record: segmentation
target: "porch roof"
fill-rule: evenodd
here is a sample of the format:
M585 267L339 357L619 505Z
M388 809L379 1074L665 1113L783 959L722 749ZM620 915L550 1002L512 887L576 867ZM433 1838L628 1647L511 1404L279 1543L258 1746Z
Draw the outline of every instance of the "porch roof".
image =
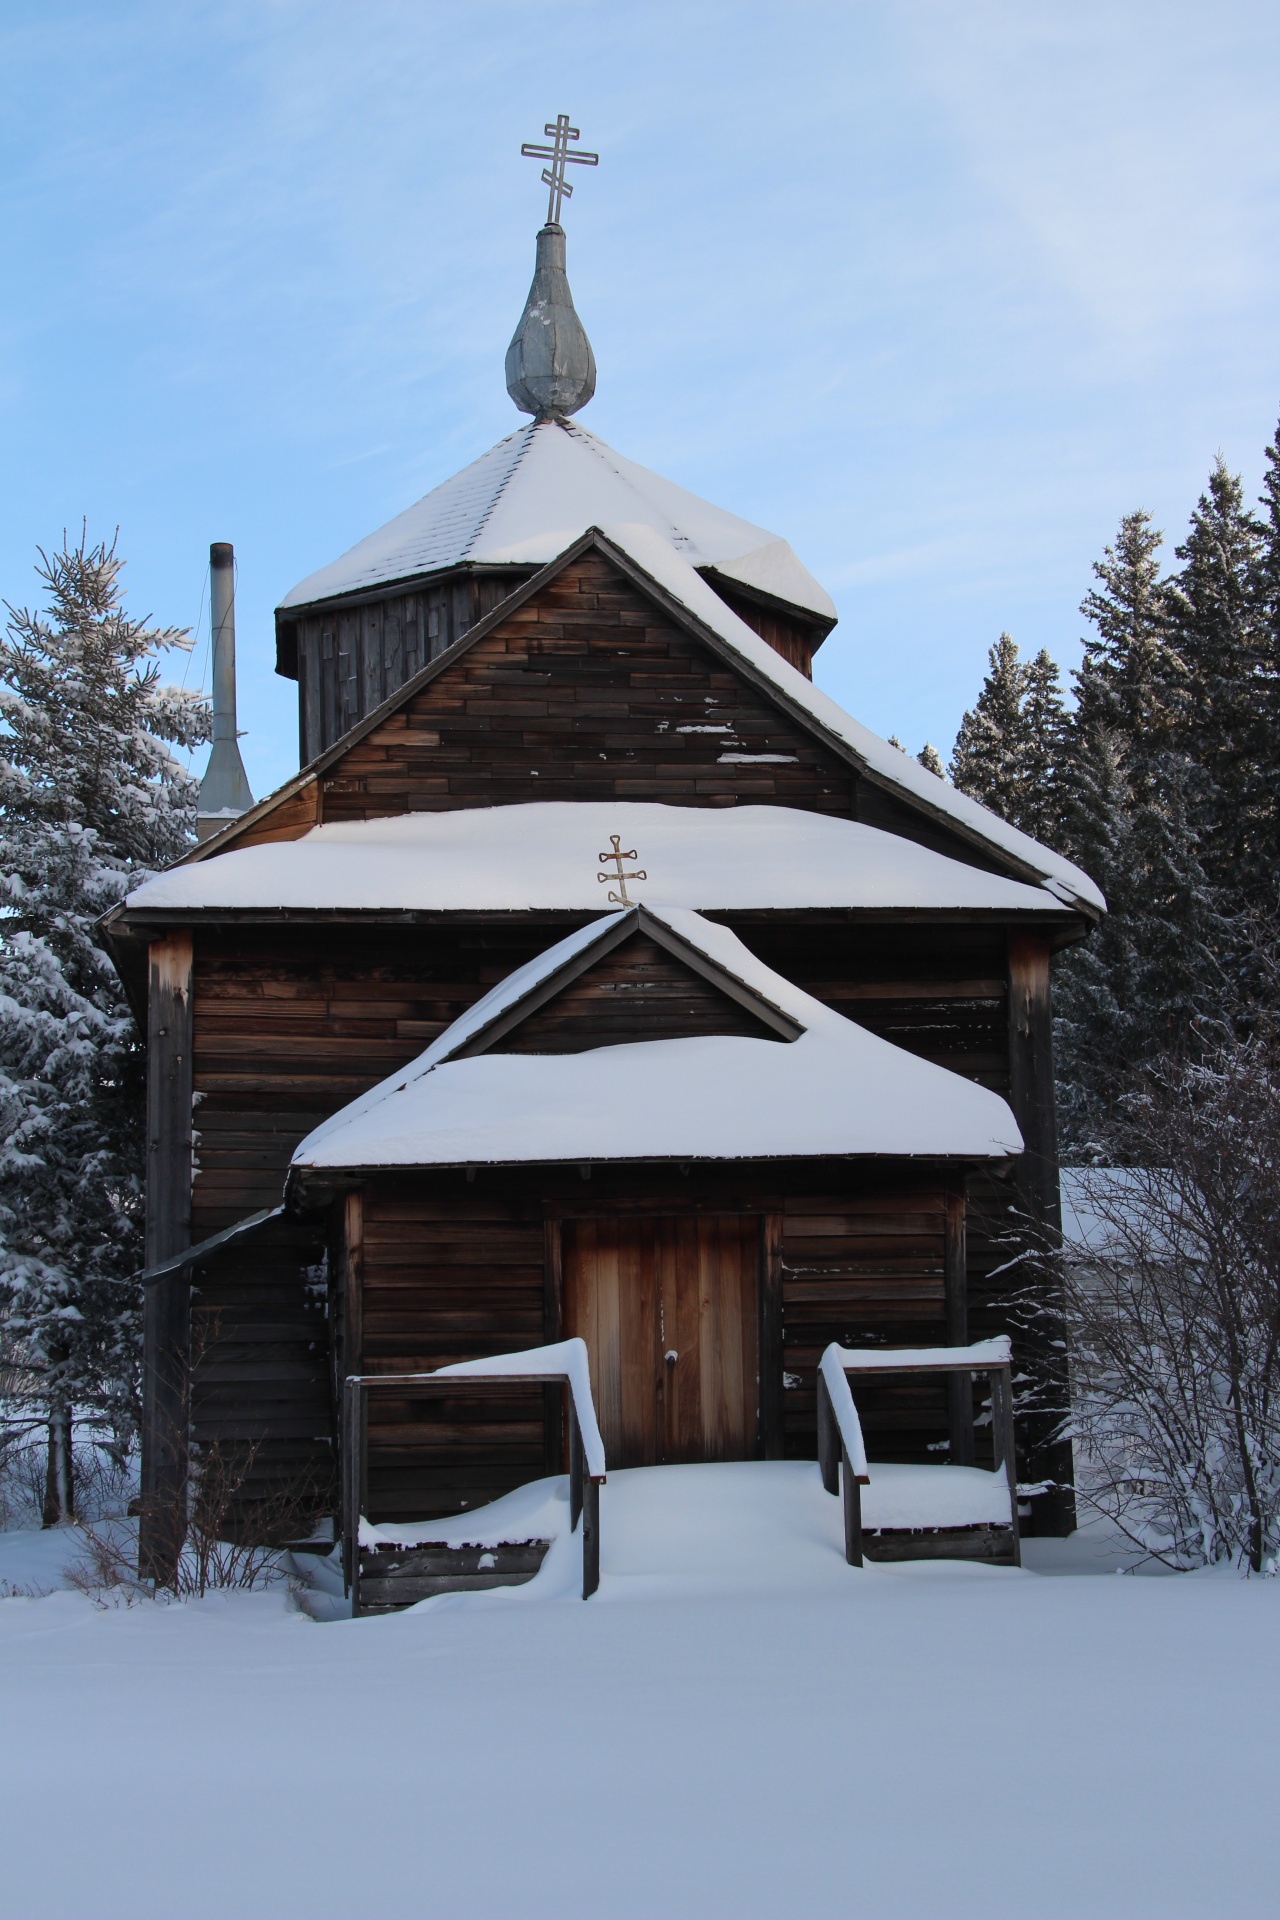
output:
M800 1031L794 1040L715 1035L609 1045L569 1054L510 1054L473 1051L487 1030L505 1031L507 1015L617 932L619 916L611 914L570 936L512 975L451 1026L415 1061L336 1114L301 1142L292 1161L296 1170L634 1160L750 1159L839 1156L999 1159L1021 1152L1022 1139L1008 1104L991 1091L907 1052L839 1015L764 965L729 930L687 910L646 909L646 917Z

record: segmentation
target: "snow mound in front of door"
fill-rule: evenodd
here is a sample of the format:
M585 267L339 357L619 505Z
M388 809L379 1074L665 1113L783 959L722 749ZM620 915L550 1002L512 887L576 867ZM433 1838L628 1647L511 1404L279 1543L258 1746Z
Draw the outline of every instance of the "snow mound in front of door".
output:
M848 1593L864 1575L844 1562L842 1503L825 1492L815 1462L716 1462L613 1471L601 1491L601 1588L589 1605L726 1594ZM486 1508L446 1521L377 1529L383 1539L406 1545L412 1537L487 1542L513 1538L512 1528L537 1520L537 1531L554 1542L536 1578L519 1587L445 1595L420 1603L416 1611L573 1600L581 1605L581 1535L568 1532L567 1479L537 1481ZM862 1488L863 1528L942 1527L1009 1524L1009 1494L1005 1476L973 1468L872 1463L870 1485ZM988 1570L963 1566L963 1571L986 1577Z

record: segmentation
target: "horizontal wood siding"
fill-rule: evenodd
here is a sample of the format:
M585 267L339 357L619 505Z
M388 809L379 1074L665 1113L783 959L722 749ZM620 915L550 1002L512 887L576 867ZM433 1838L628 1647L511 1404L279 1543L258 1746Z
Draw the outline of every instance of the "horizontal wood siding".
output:
M854 807L852 772L705 647L676 626L595 554L588 554L541 590L331 767L324 776L325 821L526 801L640 799L691 805L766 802L849 816Z
M783 1338L786 1450L791 1457L816 1457L816 1368L827 1344L945 1345L944 1264L947 1188L905 1185L889 1174L879 1191L862 1196L837 1193L789 1197L784 1208L782 1248ZM940 1457L927 1449L946 1438L947 1422L945 1384L917 1377L859 1386L857 1398L870 1458L927 1460Z
M192 1297L191 1429L198 1473L207 1465L225 1495L227 1532L265 1508L269 1523L283 1524L294 1537L310 1515L331 1511L336 1459L329 1357L327 1282L323 1224L277 1220L258 1233L228 1244L196 1274Z
M544 1228L541 1208L519 1197L462 1192L453 1202L376 1182L367 1187L364 1213L363 1372L427 1371L457 1359L515 1351L542 1343L544 1335ZM368 1513L373 1520L435 1516L483 1504L545 1472L544 1396L541 1388L441 1397L370 1394Z
M192 1234L197 1240L279 1200L291 1154L306 1133L390 1072L411 1060L484 992L564 934L564 925L524 920L489 928L377 929L226 929L198 934L194 997L195 1172Z
M364 718L425 664L449 648L530 576L528 571L509 569L490 574L482 570L421 583L417 588L361 597L281 617L281 664L294 669L298 681L300 761L303 766L335 743L349 726ZM712 588L766 643L810 678L816 630L812 624L739 594L717 579Z
M292 621L299 688L300 763L305 766L394 693L409 677L452 645L526 579L529 573L461 574L417 588L300 613Z
M735 1035L776 1040L779 1036L751 1013L646 936L635 935L608 954L497 1043L496 1052L542 1054L575 1052L604 1045L703 1035Z

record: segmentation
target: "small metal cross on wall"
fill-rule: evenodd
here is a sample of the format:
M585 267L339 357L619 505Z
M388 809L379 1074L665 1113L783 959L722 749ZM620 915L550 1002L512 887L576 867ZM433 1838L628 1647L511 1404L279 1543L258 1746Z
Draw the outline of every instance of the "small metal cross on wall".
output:
M617 881L619 892L610 891L607 897L610 903L626 907L633 905L626 892L626 880L647 881L647 872L643 869L630 872L624 872L624 862L637 858L636 850L622 851L620 844L620 836L615 834L611 836L612 850L598 854L599 862L616 862L617 873L598 872L597 877L599 883Z
M559 224L562 198L572 196L573 187L565 177L565 169L568 164L598 165L599 154L588 152L569 152L567 143L580 139L580 130L570 127L568 114L559 114L554 123L545 123L544 132L553 141L551 146L528 143L521 144L521 156L547 159L551 164L542 171L542 180L550 189L547 224Z

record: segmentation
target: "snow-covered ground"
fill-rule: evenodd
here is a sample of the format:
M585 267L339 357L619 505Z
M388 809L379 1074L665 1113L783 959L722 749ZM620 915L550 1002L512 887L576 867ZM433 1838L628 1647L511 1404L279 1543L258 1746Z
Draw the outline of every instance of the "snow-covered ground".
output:
M602 1495L602 1588L587 1604L577 1598L578 1542L563 1533L563 1482L516 1495L555 1539L540 1576L523 1588L445 1597L393 1618L317 1624L282 1590L169 1605L98 1605L74 1591L0 1601L4 1839L0 1913L205 1918L354 1915L828 1916L1272 1914L1280 1900L1273 1818L1279 1790L1280 1583L1225 1574L1116 1578L1117 1555L1103 1536L1027 1544L1024 1571L939 1563L846 1568L838 1501L822 1493L815 1466L667 1468L612 1475ZM75 1544L66 1534L0 1534L0 1583L54 1588Z

